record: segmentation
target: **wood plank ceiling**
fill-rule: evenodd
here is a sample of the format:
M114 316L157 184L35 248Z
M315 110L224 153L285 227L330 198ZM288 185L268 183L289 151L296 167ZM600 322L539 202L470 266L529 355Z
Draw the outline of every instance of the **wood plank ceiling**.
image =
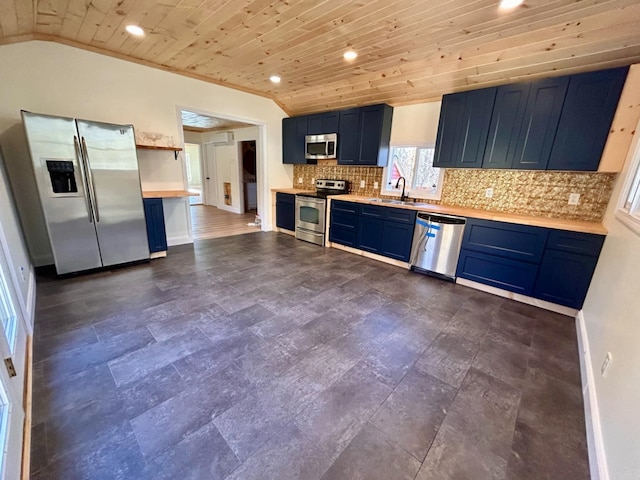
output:
M59 42L126 59L272 98L292 115L381 102L399 105L440 99L442 94L515 81L598 69L640 62L640 2L636 0L525 0L524 4L509 12L500 11L496 0L0 0L0 44L39 39ZM148 32L140 39L123 31L127 24L138 24ZM341 56L348 47L358 51L358 59L348 64ZM283 77L277 86L268 80L273 73Z

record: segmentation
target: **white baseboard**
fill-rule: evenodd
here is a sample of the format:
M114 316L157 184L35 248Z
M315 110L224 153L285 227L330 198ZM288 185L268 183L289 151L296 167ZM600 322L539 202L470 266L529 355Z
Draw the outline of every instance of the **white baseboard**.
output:
M240 208L223 204L220 204L217 208L221 210L223 210L238 214L240 214Z
M193 239L192 237L187 235L187 236L168 237L167 240L167 244L169 247L174 246L186 244L193 243Z
M455 283L499 296L537 307L571 317L575 317L578 312L574 309L535 298L501 289L458 277Z
M583 390L583 397L585 409L585 418L591 479L594 480L610 480L608 469L602 434L597 397L594 386L594 374L591 360L589 343L585 323L583 311L581 309L576 316L576 324L579 348L581 374Z

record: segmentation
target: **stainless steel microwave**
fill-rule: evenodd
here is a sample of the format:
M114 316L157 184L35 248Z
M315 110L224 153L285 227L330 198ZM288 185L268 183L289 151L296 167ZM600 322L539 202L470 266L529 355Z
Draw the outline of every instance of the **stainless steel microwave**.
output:
M333 159L337 158L337 134L333 133L334 134L310 135L305 136L305 159Z

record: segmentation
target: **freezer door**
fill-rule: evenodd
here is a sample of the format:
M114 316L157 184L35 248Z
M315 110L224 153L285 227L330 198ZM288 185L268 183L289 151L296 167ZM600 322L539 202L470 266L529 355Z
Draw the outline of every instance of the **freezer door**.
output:
M88 184L95 211L95 222L100 249L104 266L130 262L149 258L149 251L133 127L129 125L114 125L80 120L76 120L84 154L88 167Z
M31 113L22 111L22 116L37 186L56 267L58 274L63 274L96 268L102 265L95 227L91 211L90 200L86 194L86 181L82 162L74 140L77 136L75 120Z

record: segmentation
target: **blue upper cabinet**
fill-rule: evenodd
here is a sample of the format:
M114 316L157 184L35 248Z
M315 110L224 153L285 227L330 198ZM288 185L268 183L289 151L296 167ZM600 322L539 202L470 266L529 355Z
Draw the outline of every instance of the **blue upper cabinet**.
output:
M569 80L567 76L530 83L507 85L498 88L482 168L546 169L558 124Z
M283 164L304 164L308 163L305 157L305 137L307 134L308 123L307 122L308 116L295 117L283 118L282 123L282 137L283 159ZM309 162L315 163L314 160Z
M389 146L393 108L385 104L368 106L340 111L340 126L338 142L339 146L338 165L367 166L385 166L387 162Z
M518 137L523 121L530 89L530 84L515 84L498 87L486 146L482 164L482 168L511 168L515 154Z
M480 168L482 164L496 92L496 88L484 89L446 95L443 98L437 135L434 162L434 167L463 168Z
M351 109L340 111L339 131L338 142L338 164L345 165L357 165L359 160L360 148L359 138L360 126L360 108Z
M629 67L623 67L571 76L548 166L550 170L596 171L598 167Z
M338 133L339 129L339 111L331 111L333 112L328 112L310 115L307 117L308 121L307 130L307 135L320 135L325 134Z

